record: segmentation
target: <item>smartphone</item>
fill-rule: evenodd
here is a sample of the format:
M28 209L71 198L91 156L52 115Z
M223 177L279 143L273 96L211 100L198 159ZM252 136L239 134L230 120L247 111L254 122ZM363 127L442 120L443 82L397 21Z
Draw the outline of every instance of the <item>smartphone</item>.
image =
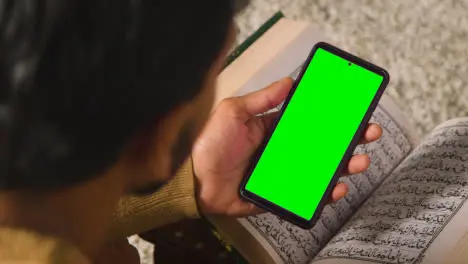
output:
M389 81L389 75L386 70L346 52L327 43L322 42L315 45L306 61L271 130L266 137L264 142L255 155L240 186L241 197L259 206L304 229L312 229L328 201L332 191L353 153Z

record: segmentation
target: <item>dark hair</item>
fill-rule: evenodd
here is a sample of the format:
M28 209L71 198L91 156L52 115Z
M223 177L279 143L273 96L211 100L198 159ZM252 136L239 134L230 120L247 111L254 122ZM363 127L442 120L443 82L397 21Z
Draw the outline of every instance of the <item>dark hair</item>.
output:
M187 1L151 0L0 0L0 189L24 188L28 189L60 188L88 180L98 175L114 163L125 146L133 136L157 122L177 106L192 99L199 93L206 74L223 46L233 14L230 2L226 0Z

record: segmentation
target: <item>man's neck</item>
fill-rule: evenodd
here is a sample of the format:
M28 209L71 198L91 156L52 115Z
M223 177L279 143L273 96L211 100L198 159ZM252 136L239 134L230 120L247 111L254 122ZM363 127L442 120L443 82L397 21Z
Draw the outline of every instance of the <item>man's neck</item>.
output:
M58 191L45 193L36 193L24 191L0 192L0 226L28 229L42 234L49 235L62 239L73 244L84 254L90 258L95 256L105 241L105 236L116 204L124 191L123 182L119 182L118 177L110 177L110 175L103 176L82 185Z

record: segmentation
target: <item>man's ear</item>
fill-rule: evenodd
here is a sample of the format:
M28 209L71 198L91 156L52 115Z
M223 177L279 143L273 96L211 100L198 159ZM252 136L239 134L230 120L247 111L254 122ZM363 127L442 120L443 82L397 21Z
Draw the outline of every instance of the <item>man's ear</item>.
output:
M135 135L128 145L123 154L122 162L123 162L129 184L128 185L130 190L141 186L148 182L165 181L171 177L172 160L171 159L171 151L173 146L177 141L180 131L184 124L190 120L193 111L191 104L184 104L175 109L169 114L152 127Z

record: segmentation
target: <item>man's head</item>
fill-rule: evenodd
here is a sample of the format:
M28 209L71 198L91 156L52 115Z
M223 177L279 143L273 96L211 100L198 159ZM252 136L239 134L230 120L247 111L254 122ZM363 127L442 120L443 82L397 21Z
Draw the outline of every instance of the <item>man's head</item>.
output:
M189 153L192 143L206 120L212 105L216 75L221 69L232 19L233 8L228 0L186 1L104 0L50 0L46 1L6 0L0 3L0 190L40 190L59 189L86 182L99 177L117 165L128 181L128 190L139 190L167 180Z

